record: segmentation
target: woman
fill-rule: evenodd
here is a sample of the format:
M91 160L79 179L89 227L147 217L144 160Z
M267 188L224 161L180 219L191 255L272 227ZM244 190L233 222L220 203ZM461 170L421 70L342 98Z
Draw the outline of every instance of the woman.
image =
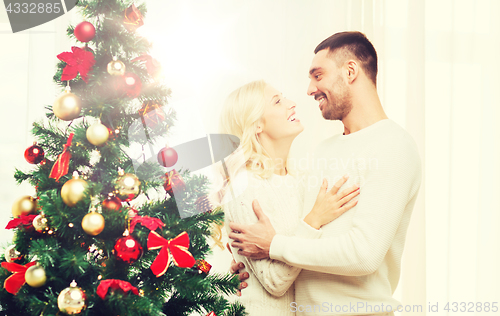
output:
M240 146L226 161L220 172L223 179L215 198L223 207L226 218L226 230L230 221L248 224L255 223L257 219L252 208L252 201L257 199L262 208L271 213L267 214L278 234L291 235L298 229L308 229L299 225L303 204L304 191L303 182L297 174L292 175L289 165L288 156L291 145L296 136L303 131L303 127L295 112L295 103L283 97L281 93L263 81L255 81L241 87L230 94L223 108L221 119L221 132L238 136L240 140ZM293 282L302 270L271 259L253 260L239 255L233 250L234 259L244 263L249 272L248 287L240 299L250 316L281 315L292 315L289 304L294 301L294 291ZM358 203L353 198L359 194L358 187L352 187L338 194L334 191L326 192L327 183L324 181L314 207L303 220L313 227L319 227L333 220ZM334 187L339 187L347 180L344 176Z

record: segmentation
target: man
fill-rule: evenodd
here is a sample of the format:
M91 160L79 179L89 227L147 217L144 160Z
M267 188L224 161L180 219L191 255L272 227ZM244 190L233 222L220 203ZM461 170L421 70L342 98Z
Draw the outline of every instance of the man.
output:
M308 213L314 203L321 179L326 178L330 184L345 174L350 175L346 187L357 182L361 187L357 206L321 228L306 218L300 223L295 236L277 235L263 211L255 200L252 207L260 221L252 225L230 223L232 246L238 248L238 253L254 259L271 258L303 269L295 281L296 301L290 305L291 311L313 315L392 315L401 303L392 298L400 277L401 260L408 224L421 182L421 164L416 145L409 134L385 115L376 90L377 56L374 47L363 34L358 32L335 33L317 46L309 73L310 81L307 93L317 100L324 119L341 120L344 125L344 134L331 137L322 142L315 153L316 168L310 172L305 197L304 214ZM237 264L231 268L237 270Z

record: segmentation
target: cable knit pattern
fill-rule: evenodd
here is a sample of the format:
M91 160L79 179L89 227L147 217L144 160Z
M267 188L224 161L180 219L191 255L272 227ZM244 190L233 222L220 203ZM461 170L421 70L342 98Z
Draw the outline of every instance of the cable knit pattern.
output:
M304 239L299 230L294 236L276 235L271 244L270 257L304 269L295 282L297 306L320 306L316 311L307 315L380 315L395 310L400 303L392 297L400 277L401 260L408 226L421 181L421 164L416 145L410 135L392 120L382 120L360 131L347 135L338 135L326 140L319 146L314 158L316 164L309 173L304 206L304 212L308 212L314 203L322 179L327 178L330 189L339 178L346 174L350 176L345 188L357 182L361 185L358 205L334 221L322 227L320 238L313 240ZM336 306L345 306L348 308L335 310ZM353 309L351 305L367 307Z
M229 190L222 202L226 218L226 229L229 230L228 221L244 224L252 224L258 221L252 208L252 201L256 198L270 220L277 233L287 236L293 235L297 229L307 230L300 234L313 238L320 235L310 231L302 227L297 227L303 206L304 189L297 177L289 175L283 176L274 175L268 179L259 179L252 173L245 170L232 179L232 194ZM284 316L295 315L290 310L290 304L294 299L294 288L293 284L301 269L286 264L280 261L270 259L256 260L246 258L237 254L237 249L231 248L236 261L244 262L250 276L247 282L249 286L241 292L240 302L245 306L249 316Z

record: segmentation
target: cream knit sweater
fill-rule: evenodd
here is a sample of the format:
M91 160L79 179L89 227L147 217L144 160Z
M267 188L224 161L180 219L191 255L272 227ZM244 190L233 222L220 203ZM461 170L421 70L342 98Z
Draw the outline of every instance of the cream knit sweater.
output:
M358 205L319 230L315 230L301 221L295 235L291 236L278 232L271 244L270 257L303 269L295 282L296 300L291 306L296 315L379 315L396 310L400 303L392 298L400 277L401 260L408 224L421 182L421 163L415 143L409 134L393 121L387 118L357 132L347 135L338 135L328 139L319 146L308 174L304 207L302 217L310 211L316 198L322 179L327 178L330 189L335 182L346 173L350 176L345 188L357 182L361 185ZM263 207L264 212L270 212L272 208ZM320 237L314 240L310 236Z
M264 180L254 176L252 172L245 170L232 179L232 193L228 190L223 199L222 204L226 218L226 229L229 230L228 221L245 224L251 224L258 221L252 208L252 200L257 199L277 232L283 236L291 236L297 232L297 226L303 206L304 189L300 184L298 178L290 175L282 176L274 175L270 178ZM248 287L242 291L241 302L250 316L283 316L296 315L290 312L290 305L294 300L294 288L293 283L302 269L290 266L282 262L270 259L256 260L246 258L237 254L237 249L232 248L232 252L236 262L243 262L246 267L245 271L249 272ZM308 229L308 227L300 226L306 231L298 232L302 236L317 236L317 231Z

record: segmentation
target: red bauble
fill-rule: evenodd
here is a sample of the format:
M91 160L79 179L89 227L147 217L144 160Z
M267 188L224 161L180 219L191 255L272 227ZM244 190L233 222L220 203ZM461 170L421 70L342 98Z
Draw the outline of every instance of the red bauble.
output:
M115 254L118 259L129 264L131 264L137 261L141 257L143 253L143 249L139 242L131 236L124 236L126 237L119 238L116 242L114 248Z
M76 26L74 30L74 34L77 39L82 42L88 42L93 39L96 33L95 27L89 22L85 21L80 23Z
M171 167L175 165L178 159L178 155L176 151L172 148L168 147L166 147L159 151L159 152L157 156L158 161L162 166L167 167Z
M122 201L117 197L115 196L111 196L102 202L103 207L109 210L118 211L119 211L122 205L121 204Z
M43 161L44 159L44 150L39 146L35 143L34 145L30 147L25 150L24 156L28 163L33 164L37 164Z
M124 82L125 86L126 95L131 98L135 98L139 96L142 87L142 83L139 77L136 75L132 73L125 73L123 77Z

